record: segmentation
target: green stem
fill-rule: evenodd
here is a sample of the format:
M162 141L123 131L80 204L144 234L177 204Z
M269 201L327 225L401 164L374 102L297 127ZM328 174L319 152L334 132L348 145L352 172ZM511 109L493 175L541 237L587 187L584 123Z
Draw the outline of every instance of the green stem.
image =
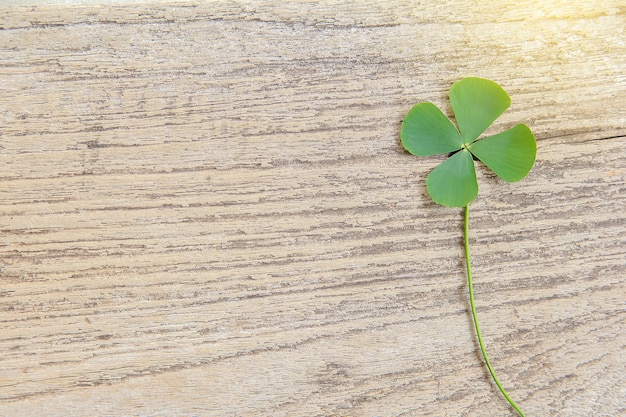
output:
M509 403L517 412L521 417L525 417L525 415L516 403L511 398L501 384L490 362L484 345L476 312L473 287L470 261L469 238L469 204L465 206L464 227L464 243L467 274L471 311L479 345L485 362L490 373L493 379L500 391Z

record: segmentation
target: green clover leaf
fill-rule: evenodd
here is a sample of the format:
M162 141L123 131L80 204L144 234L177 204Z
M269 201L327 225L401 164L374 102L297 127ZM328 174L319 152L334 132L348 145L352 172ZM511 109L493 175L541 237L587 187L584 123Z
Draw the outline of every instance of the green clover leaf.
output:
M415 105L408 113L402 123L401 140L404 147L413 155L426 156L449 153L450 157L434 169L427 177L427 190L434 201L445 206L456 207L465 207L464 226L464 246L471 314L480 348L486 365L495 383L505 398L521 417L525 417L524 413L508 394L497 377L488 357L482 337L475 305L469 246L469 203L477 197L478 187L474 163L474 159L480 160L501 178L509 182L518 181L527 175L534 164L537 150L534 136L526 125L519 124L504 132L480 139L480 135L510 106L511 101L507 93L496 83L486 79L471 77L452 84L449 97L458 128L432 103L426 102Z
M478 159L504 180L510 182L518 181L526 176L534 164L536 156L536 141L530 129L525 124L519 124L504 132L481 139L479 137L510 105L511 101L507 93L495 82L483 78L469 77L452 84L449 97L458 128L432 103L426 102L415 105L408 113L402 123L401 142L410 153L417 156L429 156L438 154L453 153L450 157L431 172L427 178L427 190L434 201L442 205L452 207L465 207L478 196L478 187L473 159Z

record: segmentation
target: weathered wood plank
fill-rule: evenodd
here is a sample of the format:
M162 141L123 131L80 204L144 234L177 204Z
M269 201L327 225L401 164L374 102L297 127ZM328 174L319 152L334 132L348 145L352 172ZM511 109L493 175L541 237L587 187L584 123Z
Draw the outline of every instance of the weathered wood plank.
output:
M468 310L461 242L461 212L432 204L425 192L425 176L442 158L415 159L400 148L399 123L413 103L429 100L449 111L446 95L451 83L469 74L495 79L511 94L514 103L492 129L501 130L523 120L538 136L538 164L522 183L506 184L479 168L480 196L472 206L472 247L478 307L490 354L502 381L530 416L616 416L626 412L624 346L626 247L625 131L626 81L625 9L621 1L571 2L498 2L498 6L458 0L443 2L230 2L0 8L0 415L136 415L411 416L514 415L493 387L479 356Z

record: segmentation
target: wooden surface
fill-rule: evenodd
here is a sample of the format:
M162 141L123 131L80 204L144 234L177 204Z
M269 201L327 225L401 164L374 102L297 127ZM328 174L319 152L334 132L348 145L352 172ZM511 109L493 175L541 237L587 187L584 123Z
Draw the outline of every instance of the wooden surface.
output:
M397 1L383 2L233 2L82 6L0 7L0 416L514 416L494 387L480 357L471 322L462 254L462 210L439 207L426 196L425 177L444 157L416 158L401 150L399 124L412 104L429 100L451 113L446 96L451 83L471 74L496 80L511 94L512 106L493 127L494 132L525 121L538 139L538 160L527 180L509 185L479 166L480 197L472 204L471 239L477 303L488 351L501 380L529 417L614 417L626 414L625 318L626 314L626 77L625 7L623 1Z

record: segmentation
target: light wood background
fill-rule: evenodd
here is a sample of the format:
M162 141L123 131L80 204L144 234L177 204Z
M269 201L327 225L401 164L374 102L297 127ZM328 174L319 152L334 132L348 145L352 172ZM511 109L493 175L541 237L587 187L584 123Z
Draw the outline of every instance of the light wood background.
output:
M479 166L480 197L472 204L471 240L479 315L488 349L501 380L529 417L614 417L626 415L625 319L626 315L626 6L622 0L568 1L399 1L237 2L0 7L0 416L515 416L494 387L480 357L471 322L462 254L462 210L436 206L425 193L425 177L444 157L416 158L403 151L399 142L400 122L413 104L431 100L450 114L447 93L451 83L469 75L494 79L510 93L513 105L492 128L495 132L525 121L538 139L538 161L527 179L509 185Z

